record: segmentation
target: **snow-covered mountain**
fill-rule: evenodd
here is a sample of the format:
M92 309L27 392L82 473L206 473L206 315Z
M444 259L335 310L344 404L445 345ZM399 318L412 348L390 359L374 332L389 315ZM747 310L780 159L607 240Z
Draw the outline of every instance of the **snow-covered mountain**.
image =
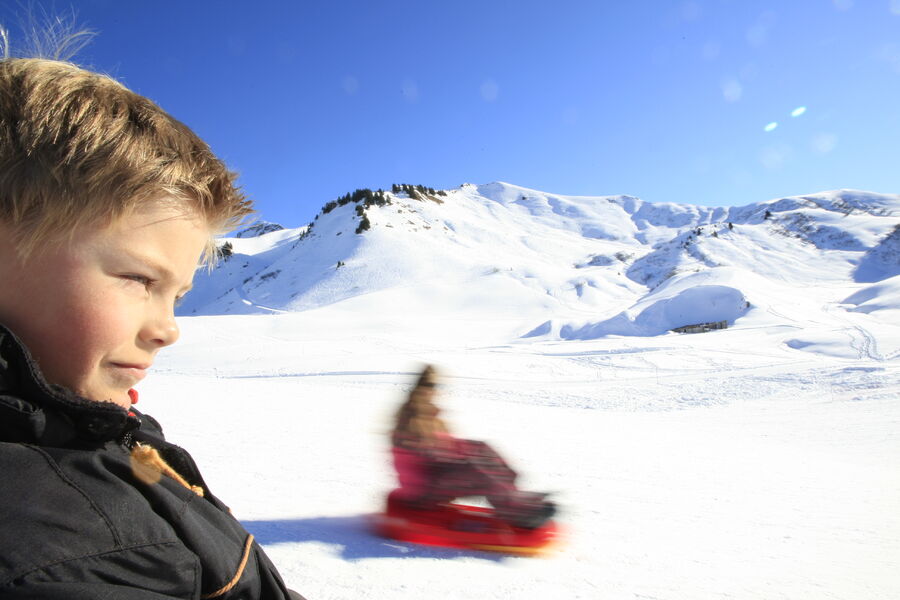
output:
M885 281L900 274L900 195L841 190L722 208L647 202L628 196L575 197L545 193L499 182L440 192L419 186L395 186L393 192L358 192L326 205L309 226L282 230L266 222L267 231L258 236L227 238L233 254L209 273L200 273L179 315L242 314L303 311L346 301L372 314L465 313L506 322L508 338L588 339L612 335L658 335L680 326L725 320L730 326L759 326L808 320L827 312L861 310L852 300L866 297L867 315L900 309L894 299L897 285Z
M284 228L280 224L263 221L258 221L249 226L239 230L233 234L234 237L241 238L256 237L270 232L282 230Z
M325 206L311 226L225 239L232 254L209 273L200 273L180 312L181 340L158 355L153 374L140 385L142 408L165 422L167 438L192 450L210 486L270 554L288 585L310 598L543 600L547 598L829 598L847 600L900 597L900 247L900 197L843 190L727 208L647 203L632 197L567 197L497 183L442 192L412 187L352 194ZM444 415L456 434L489 441L519 470L522 488L554 493L565 534L559 549L542 561L408 544L373 536L367 524L396 482L388 450L393 418L423 362L436 364L445 375L439 398ZM726 321L728 329L699 335L668 333L680 325Z

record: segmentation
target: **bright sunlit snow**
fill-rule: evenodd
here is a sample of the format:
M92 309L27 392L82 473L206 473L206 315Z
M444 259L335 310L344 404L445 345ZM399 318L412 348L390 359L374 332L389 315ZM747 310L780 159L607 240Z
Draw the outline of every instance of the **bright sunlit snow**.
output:
M352 203L319 216L312 227L230 239L234 254L208 275L200 274L181 311L182 340L158 359L156 373L141 385L142 409L163 421L169 439L192 450L211 487L265 546L290 585L311 599L626 598L867 599L900 597L900 259L896 243L900 197L844 190L728 208L646 203L631 197L565 197L497 183L463 187L429 199L393 193L390 204L365 209L372 228L357 236L359 218ZM394 484L386 443L393 413L423 362L435 362L448 374L441 401L457 434L489 440L521 471L525 487L555 494L568 538L549 558L533 559L423 547L377 538L367 530L367 520ZM674 327L725 320L728 329L696 334L671 333Z

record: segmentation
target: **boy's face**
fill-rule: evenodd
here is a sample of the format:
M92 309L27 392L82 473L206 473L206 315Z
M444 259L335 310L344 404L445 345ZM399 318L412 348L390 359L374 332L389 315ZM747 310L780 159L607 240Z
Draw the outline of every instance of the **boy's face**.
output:
M127 391L144 377L158 350L177 341L179 333L174 317L175 302L190 289L193 275L210 233L205 221L194 215L164 204L156 204L106 226L79 231L71 243L64 242L36 250L24 264L16 258L9 231L0 223L0 320L25 342L49 382L60 384L91 400L110 401L127 408L130 404Z

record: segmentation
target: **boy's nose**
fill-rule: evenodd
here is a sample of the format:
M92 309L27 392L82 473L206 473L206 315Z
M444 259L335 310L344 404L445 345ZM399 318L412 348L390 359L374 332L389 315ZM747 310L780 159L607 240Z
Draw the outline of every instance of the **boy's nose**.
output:
M147 323L142 332L142 337L144 341L155 346L161 347L170 345L176 342L179 338L180 332L173 314L169 314Z

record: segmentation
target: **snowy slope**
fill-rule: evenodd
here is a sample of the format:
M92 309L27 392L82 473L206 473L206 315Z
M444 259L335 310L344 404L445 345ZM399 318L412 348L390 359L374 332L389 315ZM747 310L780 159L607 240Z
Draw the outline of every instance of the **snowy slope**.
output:
M270 553L288 583L311 600L595 599L820 598L851 600L900 598L900 282L896 236L900 197L843 190L726 209L647 203L631 197L565 197L494 182L416 200L401 192L364 210L371 228L356 235L361 220L354 204L337 206L306 227L230 239L235 254L208 275L200 274L180 313L181 341L161 354L151 376L141 384L141 408L163 421L169 438L193 451L210 485ZM568 537L557 551L543 560L428 548L376 538L366 523L395 483L386 450L392 415L424 361L438 364L447 375L440 403L457 433L491 441L521 472L523 487L554 492ZM726 320L730 328L691 336L669 332L679 324Z

